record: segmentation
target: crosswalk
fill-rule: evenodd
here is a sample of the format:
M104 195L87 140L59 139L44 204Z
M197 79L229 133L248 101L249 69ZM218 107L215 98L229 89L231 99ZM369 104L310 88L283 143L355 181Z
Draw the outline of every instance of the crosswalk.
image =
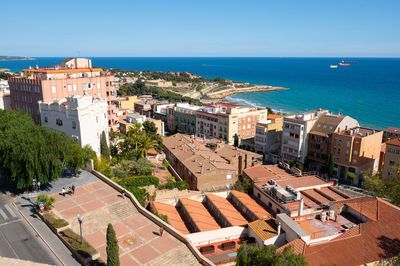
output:
M11 220L18 218L16 214L16 211L8 204L6 205L0 206L0 224L8 221Z

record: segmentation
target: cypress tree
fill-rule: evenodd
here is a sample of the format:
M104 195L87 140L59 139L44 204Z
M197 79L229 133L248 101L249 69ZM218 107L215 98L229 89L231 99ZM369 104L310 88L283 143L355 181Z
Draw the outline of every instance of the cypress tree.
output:
M239 145L239 137L236 133L234 136L234 147L238 147Z
M115 232L113 228L112 224L108 224L106 237L107 239L107 245L106 249L107 255L107 266L118 266L120 265L119 256L119 248Z
M103 130L101 137L100 143L101 155L105 157L108 161L110 158L110 152L109 148L107 144L107 141L106 136L104 131Z

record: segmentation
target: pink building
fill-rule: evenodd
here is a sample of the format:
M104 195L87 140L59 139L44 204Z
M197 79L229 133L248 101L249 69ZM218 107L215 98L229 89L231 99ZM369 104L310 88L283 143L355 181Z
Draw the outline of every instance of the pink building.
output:
M12 109L20 109L31 114L36 123L40 125L40 116L38 104L39 101L47 102L68 97L87 94L97 98L106 99L108 104L108 123L110 128L117 130L118 126L117 107L111 102L115 99L114 76L110 73L106 72L101 68L93 68L90 59L80 58L70 58L60 63L62 65L48 68L23 69L21 76L14 76L9 78L9 84L11 96L11 105Z

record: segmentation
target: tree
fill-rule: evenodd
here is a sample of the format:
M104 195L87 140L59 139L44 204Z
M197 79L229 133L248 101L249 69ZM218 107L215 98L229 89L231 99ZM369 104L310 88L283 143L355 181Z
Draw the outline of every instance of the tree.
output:
M155 166L149 161L145 158L141 158L136 161L131 161L131 174L138 176L146 175L150 175L153 173Z
M95 157L96 157L96 153L93 151L89 145L85 145L85 147L81 148L78 143L75 142L77 141L71 140L71 143L68 150L66 158L66 163L67 167L72 168L74 171L75 175L77 174L77 170L81 168L86 165L89 161Z
M108 161L110 158L110 151L108 146L105 132L103 131L101 135L100 145L101 155L105 157Z
M239 137L237 133L235 133L234 138L234 147L238 147L239 145Z
M106 237L107 239L107 244L106 248L107 256L107 266L118 266L120 265L119 256L119 248L118 243L115 232L113 228L112 224L108 224Z
M157 128L154 122L147 120L143 123L143 128L146 133L150 136L158 135L157 134Z
M365 181L364 188L377 196L385 198L392 202L392 203L400 207L400 175L395 176L388 178L384 178L380 172L374 173L370 170L371 171L363 172L362 174Z
M152 138L145 132L144 131L139 139L139 143L138 156L145 158L147 157L148 150L152 149L156 149L157 145L158 147L158 142Z
M59 178L66 163L66 157L71 143L68 137L54 130L49 130L48 128L35 125L32 119L28 114L21 111L0 110L0 171L5 181L13 185L18 189L25 189L31 187L34 179L43 184L50 182Z
M334 169L334 156L332 153L329 158L328 171L328 175L331 179L333 177Z
M258 247L255 243L251 244L245 244L241 245L237 252L236 265L240 266L255 265L307 265L305 258L302 254L298 255L293 252L293 247L291 246L285 248L281 254L276 251L276 247L271 245L262 247Z

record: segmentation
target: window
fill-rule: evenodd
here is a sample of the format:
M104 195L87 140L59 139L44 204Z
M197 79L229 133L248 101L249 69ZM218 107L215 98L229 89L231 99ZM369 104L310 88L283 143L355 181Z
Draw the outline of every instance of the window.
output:
M97 83L97 88L100 89L100 82Z
M394 161L389 161L389 165L393 166L395 163Z
M46 115L44 118L44 122L47 123L48 121L48 117Z
M73 85L69 84L67 85L69 93L71 90L72 92L72 86Z
M62 120L58 118L56 119L56 123L58 126L62 126L63 124Z
M251 117L248 117L248 122L251 122Z
M73 84L73 90L76 91L77 91L77 85L75 84Z
M249 130L251 126L249 123L247 127Z
M106 85L107 88L109 86L109 82L107 80Z
M55 94L56 92L56 86L53 85L52 88L52 93Z
M72 121L72 128L75 129L76 129L76 121Z

